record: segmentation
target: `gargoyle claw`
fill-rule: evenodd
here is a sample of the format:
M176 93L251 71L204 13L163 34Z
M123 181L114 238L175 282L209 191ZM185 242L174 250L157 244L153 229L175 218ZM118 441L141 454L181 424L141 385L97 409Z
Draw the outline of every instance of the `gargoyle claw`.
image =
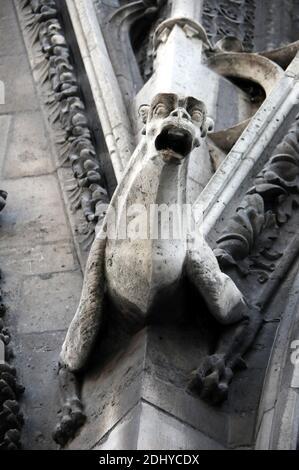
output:
M193 372L189 387L190 390L199 394L201 398L213 404L220 404L227 399L228 393L229 385L233 377L233 373L231 368L226 366L223 356L214 355L206 358L200 368Z
M86 417L83 411L81 402L78 400L74 400L71 404L67 404L64 408L61 419L54 432L53 437L56 443L63 447L67 444L69 440L73 439L78 431L84 424L86 420Z

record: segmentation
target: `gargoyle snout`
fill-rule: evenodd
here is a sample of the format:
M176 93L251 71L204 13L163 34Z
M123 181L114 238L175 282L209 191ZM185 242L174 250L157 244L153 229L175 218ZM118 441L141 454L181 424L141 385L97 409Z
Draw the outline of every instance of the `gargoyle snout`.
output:
M179 119L183 119L190 120L191 122L191 117L189 113L187 112L185 108L181 107L177 107L174 111L171 112L170 117L174 117Z

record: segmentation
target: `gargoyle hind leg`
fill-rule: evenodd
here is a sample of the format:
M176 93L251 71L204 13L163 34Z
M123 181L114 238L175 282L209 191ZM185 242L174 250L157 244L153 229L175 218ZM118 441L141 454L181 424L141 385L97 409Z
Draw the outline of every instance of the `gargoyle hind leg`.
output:
M227 398L228 388L233 376L233 371L238 368L244 367L245 363L242 358L252 343L262 323L260 312L257 308L249 306L243 296L230 277L221 272L215 255L203 238L197 247L192 246L188 251L187 261L186 265L188 278L193 284L204 299L211 313L225 328L215 354L204 359L199 369L194 372L189 388L200 393L201 397L213 403L221 403Z
M67 333L62 349L60 357L59 372L59 383L62 406L62 413L60 421L55 430L53 436L55 441L63 446L71 439L73 438L78 430L85 423L85 417L80 397L80 389L77 374L85 367L96 338L100 329L103 313L103 301L105 289L105 282L104 267L106 240L101 238L96 238L91 249L86 268L82 292L79 306Z

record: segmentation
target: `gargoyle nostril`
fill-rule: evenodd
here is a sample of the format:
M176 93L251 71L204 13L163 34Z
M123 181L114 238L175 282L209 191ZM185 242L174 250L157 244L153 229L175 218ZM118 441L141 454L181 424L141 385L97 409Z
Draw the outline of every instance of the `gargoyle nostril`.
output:
M191 120L191 117L187 111L183 108L176 108L170 115L171 117L175 117L181 119L186 119Z

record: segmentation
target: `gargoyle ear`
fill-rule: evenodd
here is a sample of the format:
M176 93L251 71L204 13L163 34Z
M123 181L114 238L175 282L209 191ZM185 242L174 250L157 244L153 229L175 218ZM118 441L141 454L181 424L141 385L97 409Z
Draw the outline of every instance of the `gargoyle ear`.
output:
M214 122L212 118L208 117L206 117L206 118L201 129L202 133L201 135L203 138L207 136L207 134L213 132L214 128Z
M144 104L140 106L139 111L138 113L141 120L143 124L146 124L147 122L148 117L150 108L150 105L146 105Z

